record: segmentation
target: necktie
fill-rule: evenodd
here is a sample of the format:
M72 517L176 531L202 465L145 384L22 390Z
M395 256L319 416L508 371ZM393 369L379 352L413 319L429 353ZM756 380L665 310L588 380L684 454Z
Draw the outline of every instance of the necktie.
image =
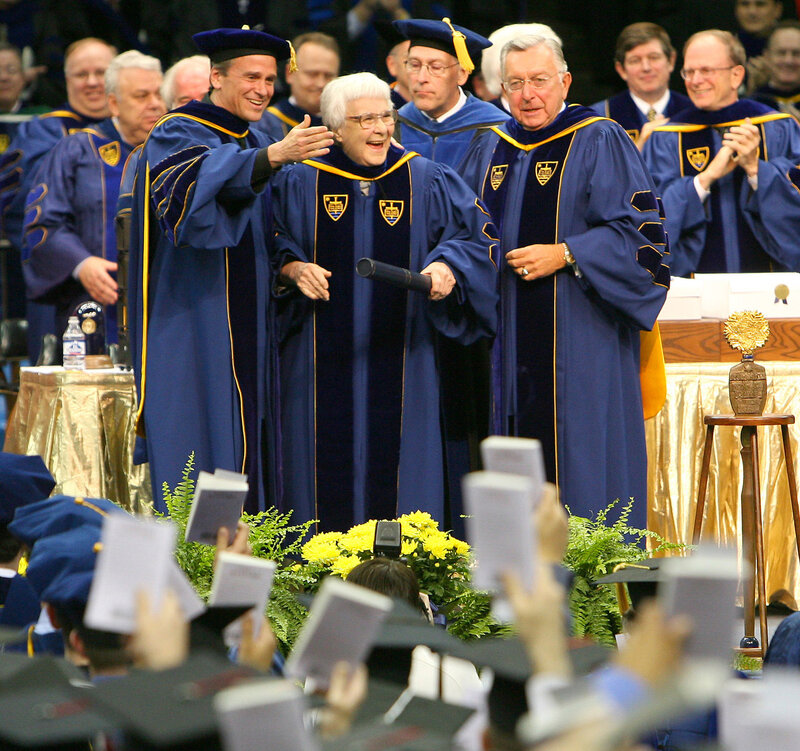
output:
M647 117L648 121L652 121L656 118L657 114L657 113L653 107L650 107L650 108L647 113Z

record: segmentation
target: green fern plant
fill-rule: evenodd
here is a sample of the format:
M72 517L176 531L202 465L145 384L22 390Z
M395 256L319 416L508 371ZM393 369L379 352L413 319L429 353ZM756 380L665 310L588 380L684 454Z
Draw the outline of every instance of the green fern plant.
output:
M564 563L574 574L573 586L568 598L573 618L574 636L593 638L604 644L615 645L615 635L621 631L622 621L613 586L596 586L596 580L612 572L619 563L640 561L659 552L685 549L686 545L671 543L653 531L630 527L627 523L635 500L631 498L620 510L615 521L609 521L609 515L620 502L617 498L592 518L569 515L569 538ZM642 544L647 539L652 540L652 548L648 553Z

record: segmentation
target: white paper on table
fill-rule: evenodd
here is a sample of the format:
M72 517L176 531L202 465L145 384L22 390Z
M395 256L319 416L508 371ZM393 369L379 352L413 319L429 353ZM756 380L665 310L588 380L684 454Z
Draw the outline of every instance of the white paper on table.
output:
M92 585L89 594L84 621L91 628L120 633L131 633L135 630L136 598L138 592L144 591L149 594L152 607L158 608L169 579L175 541L175 528L171 522L137 518L115 513L104 518L101 536L102 548L98 554Z
M392 601L389 597L330 576L324 580L314 600L309 616L301 631L285 665L284 675L300 678L312 678L322 688L326 688L333 668L340 660L355 666L364 660L377 635L379 628L392 609Z
M531 509L533 510L540 500L543 486L546 481L546 475L541 442L537 439L523 438L508 436L489 436L481 442L480 447L482 460L484 469L491 472L507 473L529 477L532 481Z
M216 713L225 751L250 751L267 747L270 751L318 751L319 745L315 737L305 724L306 699L300 690L289 681L281 680L271 680L237 686L221 691L214 697L214 708Z
M496 593L491 610L498 619L510 622L512 614L509 604L503 595L502 576L507 571L515 572L524 586L530 590L534 587L536 542L530 503L533 482L529 477L495 472L473 472L464 477L462 484L466 515L467 538L474 551L477 565L473 578L473 587Z
M198 477L195 494L186 528L185 538L186 542L196 542L215 545L218 530L223 526L228 528L230 541L234 538L238 522L241 517L244 503L249 487L246 477L226 470L219 470L214 474L201 471Z
M276 567L274 561L222 551L218 557L208 605L217 606L255 605L248 613L253 622L253 636L258 637L261 624L261 618L264 613L269 596ZM224 629L225 643L231 645L238 643L241 637L241 619L238 619Z

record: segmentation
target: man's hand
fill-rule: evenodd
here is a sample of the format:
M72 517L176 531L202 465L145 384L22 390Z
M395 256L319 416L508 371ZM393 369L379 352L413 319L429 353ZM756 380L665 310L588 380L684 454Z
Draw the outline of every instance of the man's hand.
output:
M155 670L163 670L178 666L186 659L189 649L189 625L183 614L177 597L170 589L164 594L159 612L153 611L148 593L143 591L138 593L136 599L136 628L128 648L137 667Z
M736 163L744 169L748 177L752 177L758 174L759 148L761 138L759 129L748 118L740 125L731 127L723 136L723 144L731 149L736 155Z
M429 299L434 300L442 300L450 294L456 283L455 278L451 270L445 263L436 261L430 264L421 271L420 273L431 277L432 286L429 295Z
M94 300L104 305L112 305L116 303L118 298L118 285L110 273L117 271L117 263L95 256L89 256L82 263L78 273L78 279L92 298Z
M640 131L639 135L635 141L637 147L641 152L644 145L651 135L655 128L668 122L668 119L665 115L661 114L655 117L652 121L645 122Z
M277 647L277 640L266 617L261 616L261 623L258 637L254 637L254 630L253 621L249 612L242 616L242 632L237 659L239 663L266 672L270 671L274 654Z
M699 173L698 178L700 185L704 190L709 191L714 182L715 182L729 173L738 165L734 159L735 153L730 146L723 144L719 151L703 172Z
M292 261L282 266L281 275L284 280L298 287L302 293L310 299L328 301L330 297L328 279L332 273L318 264L299 261Z
M562 243L556 244L537 244L525 246L515 249L506 254L507 263L525 282L548 276L565 267L566 263L564 256L564 247Z
M326 703L321 715L320 730L323 738L329 739L337 737L348 731L356 712L366 698L368 673L365 665L361 664L354 667L345 662L340 662L335 665L331 674L329 687L326 697Z
M561 564L566 550L569 536L568 519L565 509L558 499L557 487L551 483L544 483L542 494L534 514L535 521L534 526L537 531L538 547L539 555L543 563L552 564Z
M252 555L252 550L249 541L249 526L240 520L237 525L236 532L233 541L229 541L229 533L227 527L220 527L217 533L214 568L216 568L218 557L221 552L233 553L248 556Z
M305 115L303 122L294 127L282 140L270 145L267 150L270 163L273 168L289 163L297 162L329 153L329 148L333 143L333 135L326 126L310 126L310 115Z

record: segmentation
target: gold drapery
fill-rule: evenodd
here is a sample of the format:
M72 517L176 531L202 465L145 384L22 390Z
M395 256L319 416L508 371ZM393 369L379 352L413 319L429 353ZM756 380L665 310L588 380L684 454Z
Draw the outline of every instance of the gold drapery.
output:
M728 393L728 375L731 363L667 363L667 400L660 413L646 422L648 457L648 527L673 542L690 543L697 499L705 430L703 416L709 414L732 414ZM780 427L758 429L759 467L764 538L767 599L771 602L779 601L797 611L800 600L800 575ZM715 430L701 540L737 544L741 540L740 499L741 485L740 428L717 427ZM768 394L764 412L800 415L800 362L759 362L765 367L768 381ZM798 426L790 426L791 446L796 473L798 453Z
M11 453L40 455L56 480L54 493L111 499L132 512L151 513L153 504L148 465L132 465L135 431L136 398L133 372L109 369L84 371L67 371L60 367L38 367L22 369L20 391L8 422L4 450Z

